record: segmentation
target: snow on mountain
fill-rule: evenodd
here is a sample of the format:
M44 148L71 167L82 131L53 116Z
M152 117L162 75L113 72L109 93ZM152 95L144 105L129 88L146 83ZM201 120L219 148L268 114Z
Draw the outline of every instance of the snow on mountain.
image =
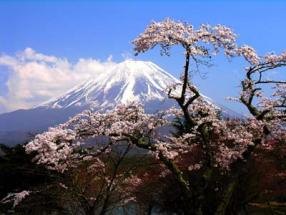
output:
M116 65L109 71L102 71L96 75L93 79L86 82L74 88L62 96L46 103L41 107L52 108L86 107L94 106L97 109L105 109L109 107L113 107L118 104L126 104L133 101L144 103L154 101L164 101L166 98L166 93L165 91L168 85L178 81L178 80L166 72L155 64L151 62L128 60Z

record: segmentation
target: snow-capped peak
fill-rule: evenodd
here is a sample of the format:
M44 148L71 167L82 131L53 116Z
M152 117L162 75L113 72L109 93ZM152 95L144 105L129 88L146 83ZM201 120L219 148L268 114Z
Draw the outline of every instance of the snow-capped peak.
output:
M92 79L74 88L67 93L60 97L45 104L44 106L50 108L65 108L75 106L84 107L92 105L100 108L104 108L108 106L113 106L119 104L125 104L129 102L136 101L144 103L154 100L161 101L166 98L166 88L178 80L158 66L152 62L146 61L125 60L109 70L100 72Z

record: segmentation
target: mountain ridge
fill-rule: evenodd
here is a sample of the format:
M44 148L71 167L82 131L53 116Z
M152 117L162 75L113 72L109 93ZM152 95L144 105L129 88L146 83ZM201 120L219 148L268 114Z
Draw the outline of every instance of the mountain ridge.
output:
M65 108L73 106L87 106L92 105L101 108L108 105L121 104L125 104L136 101L143 103L152 100L164 100L166 96L165 90L169 85L178 81L176 78L166 72L155 64L149 61L141 61L127 60L118 64L108 71L103 71L97 74L97 77L87 81L76 87L59 97L40 106L40 107L53 108Z

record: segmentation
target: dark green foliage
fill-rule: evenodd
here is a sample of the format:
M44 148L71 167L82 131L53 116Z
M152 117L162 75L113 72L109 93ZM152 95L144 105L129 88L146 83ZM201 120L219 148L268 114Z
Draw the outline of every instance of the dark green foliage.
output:
M2 145L0 147L2 151L6 154L0 157L0 197L1 199L5 196L10 192L15 192L24 190L28 190L30 188L41 184L50 182L52 176L48 170L41 166L37 165L31 161L31 156L26 154L22 145L18 145L12 148Z
M60 176L60 175L50 171L43 167L32 162L32 155L27 155L22 145L18 145L14 147L8 147L4 145L0 145L0 149L1 153L0 158L0 199L3 199L9 193L20 192L24 190L37 190L38 187L42 187L50 183ZM0 204L0 212L7 213L9 207L10 210L11 205L6 205ZM34 201L34 203L39 203L39 201ZM19 214L23 214L22 212Z

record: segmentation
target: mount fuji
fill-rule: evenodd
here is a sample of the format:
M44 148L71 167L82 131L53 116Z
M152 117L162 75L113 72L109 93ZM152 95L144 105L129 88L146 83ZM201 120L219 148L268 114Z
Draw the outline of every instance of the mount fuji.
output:
M166 88L173 83L178 82L178 80L166 72L155 64L151 62L128 60L118 64L109 71L102 71L97 74L95 78L84 83L72 89L61 97L47 102L39 107L41 107L48 109L84 108L93 108L97 110L106 110L114 107L119 104L126 104L134 101L143 103L146 109L153 112L162 106L170 104L166 96Z
M152 62L142 61L127 60L117 64L111 70L98 72L95 77L75 87L63 95L31 109L25 110L18 110L13 112L0 114L0 142L8 145L12 145L29 141L35 134L43 131L52 126L65 122L71 117L89 108L95 110L105 111L113 108L119 104L126 104L133 101L139 102L143 104L146 112L155 112L175 105L174 101L167 98L165 89L170 85L179 81L171 75ZM232 111L221 108L228 115L233 115ZM209 98L205 97L207 101L213 103Z

